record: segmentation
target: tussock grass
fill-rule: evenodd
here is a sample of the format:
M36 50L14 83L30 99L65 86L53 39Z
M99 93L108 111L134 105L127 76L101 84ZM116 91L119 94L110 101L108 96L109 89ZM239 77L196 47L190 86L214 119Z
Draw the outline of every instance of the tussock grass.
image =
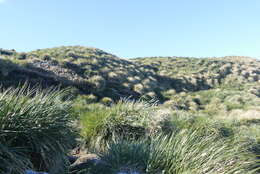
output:
M163 112L158 109L156 102L136 101L132 101L125 99L114 104L110 107L106 107L98 105L91 105L87 111L83 111L80 115L81 134L89 147L94 146L106 146L107 142L117 139L119 137L137 139L141 137L145 137L150 135L158 130L162 129L162 123L166 120ZM92 144L95 143L95 145Z
M238 144L234 141L219 139L217 135L214 134L204 135L204 130L202 133L200 129L194 130L183 130L178 133L168 136L160 136L153 140L152 149L152 154L151 159L149 165L150 171L152 171L160 169L166 173L177 173L175 174L184 173L208 173L223 173L227 174L232 173L253 173L254 171L247 170L255 163L254 157L249 155L246 151L245 144Z
M8 170L6 173L16 173L28 167L32 167L37 170L46 170L55 173L60 173L65 171L67 162L66 155L68 150L74 142L74 132L72 128L72 120L70 115L71 107L71 102L67 100L63 100L68 96L68 90L57 91L56 89L42 90L36 87L31 89L28 85L25 85L20 88L10 88L6 90L1 90L0 97L0 168L0 172Z
M151 139L132 141L134 140L120 140L110 143L106 152L101 154L101 158L107 165L107 169L110 173L136 171L142 173L149 173L153 174L157 173L172 174L182 174L187 173L202 174L217 174L215 173L224 174L250 174L256 172L252 168L255 162L255 158L246 152L245 144L238 144L234 141L226 141L213 134L205 135L198 129L192 130L183 130L177 133L170 135L159 135L151 138Z
M27 168L31 168L32 166L32 165L29 159L24 156L23 154L19 153L19 149L11 148L9 148L2 144L0 144L0 173L2 174L16 173L23 173Z

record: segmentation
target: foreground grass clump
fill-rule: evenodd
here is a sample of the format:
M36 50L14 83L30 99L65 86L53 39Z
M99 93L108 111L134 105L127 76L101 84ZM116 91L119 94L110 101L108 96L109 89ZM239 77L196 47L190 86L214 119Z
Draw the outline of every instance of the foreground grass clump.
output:
M173 174L187 174L191 173L198 174L214 174L218 173L233 174L250 174L255 172L252 168L255 162L255 160L246 150L245 144L240 145L235 141L230 141L219 139L215 134L205 135L198 129L196 130L183 130L177 133L170 135L160 135L150 139L134 141L121 140L110 143L107 150L101 154L101 158L107 165L104 170L106 173L127 172L134 172L156 174L154 173Z
M0 174L15 173L23 173L24 169L44 170L53 173L65 173L67 161L66 154L68 150L74 142L74 133L72 128L70 112L71 112L71 103L65 99L68 95L66 90L60 91L53 89L47 90L43 90L35 88L31 89L26 85L18 89L10 88L0 92Z
M11 149L7 147L4 145L0 144L0 163L1 161L0 168L0 172L1 174L5 174L10 172L17 173L23 173L28 167L32 167L31 163L30 163L29 159L25 158L25 157L18 153L18 149Z
M122 100L117 103L109 107L104 106L95 104L89 105L88 109L84 110L80 113L80 120L81 134L83 138L86 142L87 147L106 146L107 142L117 139L119 137L135 139L142 137L150 136L152 134L163 129L163 125L167 120L167 112L162 112L155 102L151 103L139 100L139 101Z
M93 143L92 145L87 144L87 147L94 147L95 152L98 152L102 163L95 166L91 166L82 172L114 174L120 172L130 173L137 172L141 174L188 174L192 173L199 174L251 174L255 173L258 164L256 154L258 154L258 144L241 137L243 132L237 133L238 129L242 123L231 120L224 120L217 118L207 116L206 114L196 115L187 111L172 110L168 110L161 105L140 101L122 101L109 107L101 105L90 105L88 109L80 115L81 134L87 143ZM250 132L246 137L250 137L252 133Z

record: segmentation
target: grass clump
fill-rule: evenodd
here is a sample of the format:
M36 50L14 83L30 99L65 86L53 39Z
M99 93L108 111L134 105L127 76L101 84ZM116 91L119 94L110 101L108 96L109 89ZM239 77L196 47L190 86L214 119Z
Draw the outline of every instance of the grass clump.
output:
M117 139L119 137L135 139L148 136L158 131L163 128L163 123L166 119L167 112L160 111L160 110L156 105L156 103L151 103L143 101L138 101L122 100L108 107L97 105L90 105L87 110L81 112L80 116L81 134L86 141L88 147L93 147L93 142L99 146L106 146L107 142Z
M58 91L54 89L42 90L37 88L29 89L27 84L20 88L10 88L3 91L1 88L0 99L0 162L0 174L3 170L6 173L22 173L23 168L48 171L52 173L60 173L65 172L66 168L67 160L66 154L74 142L74 132L72 126L72 121L70 113L71 109L71 102L67 100L64 100L68 95L66 90Z
M107 97L103 97L100 102L105 105L108 106L110 106L113 102L113 100L111 98Z
M101 92L105 89L106 83L105 79L101 76L96 75L96 76L91 77L88 81L92 84L93 84L95 89L97 92Z
M124 140L120 139L122 140L116 140L112 142L109 143L107 150L103 153L100 154L101 158L104 162L106 165L102 168L105 168L102 170L105 170L110 173L125 172L139 172L143 173L146 170L148 161L150 156L150 147L148 142L144 140L135 141L133 140Z
M24 155L19 153L18 150L19 149L13 149L9 148L2 144L0 144L0 172L1 174L12 173L22 173L28 168L32 167L31 163Z
M135 172L151 174L159 173L170 174L184 174L189 173L202 174L200 173L209 174L223 173L228 174L245 174L256 173L252 167L255 161L253 157L248 154L245 149L245 145L239 145L234 141L226 141L213 134L207 135L203 135L199 129L191 130L183 130L177 133L170 135L160 135L153 137L150 139L134 141L132 140L120 140L110 143L106 152L101 155L101 159L107 164L107 173L126 172Z
M88 109L83 112L80 113L80 119L79 117L81 130L80 133L84 140L86 145L89 147L91 146L95 146L95 144L99 144L99 142L96 143L97 140L101 138L102 140L103 138L105 129L106 120L108 116L108 110L105 106L97 104L91 104Z

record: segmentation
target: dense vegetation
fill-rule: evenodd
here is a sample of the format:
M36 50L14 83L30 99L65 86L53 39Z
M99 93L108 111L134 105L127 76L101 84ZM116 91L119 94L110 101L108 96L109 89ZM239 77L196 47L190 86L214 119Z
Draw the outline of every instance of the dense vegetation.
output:
M34 168L43 170L47 170L53 173L64 173L68 162L66 155L73 144L75 134L72 125L72 120L70 112L71 108L70 102L63 99L67 95L66 91L48 90L41 90L37 88L29 89L27 85L26 85L16 89L10 88L0 93L0 161L1 159L0 168L1 173L9 174L16 173L23 173L25 169Z
M0 81L2 86L0 94L0 174L19 174L28 169L60 174L65 173L106 173L110 174L119 173L184 174L193 173L200 174L231 173L236 174L257 173L259 164L260 144L260 61L246 57L200 58L168 57L160 57L138 58L125 60L98 49L76 46L36 50L28 53L19 53L13 50L0 49ZM78 156L86 154L95 154L95 160L81 165L69 164L68 156L74 153L75 148Z

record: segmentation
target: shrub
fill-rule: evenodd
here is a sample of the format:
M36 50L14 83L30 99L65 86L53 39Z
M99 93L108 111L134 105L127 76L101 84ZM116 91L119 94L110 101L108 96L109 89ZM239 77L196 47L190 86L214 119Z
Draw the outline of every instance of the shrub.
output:
M13 173L28 166L28 167L33 166L37 170L47 170L53 173L62 173L66 168L67 159L66 154L68 150L74 142L74 133L72 128L70 112L71 108L71 102L62 100L67 96L67 90L59 91L54 89L44 90L37 89L35 88L31 89L26 85L16 89L10 88L0 93L0 146L5 148L8 153L4 153L2 147L0 154L1 154L0 159L9 158L9 161L14 161L14 163L9 163L5 161L5 166L1 166L0 171L4 171L6 167ZM12 165L17 164L16 168ZM2 165L3 160L0 160Z

